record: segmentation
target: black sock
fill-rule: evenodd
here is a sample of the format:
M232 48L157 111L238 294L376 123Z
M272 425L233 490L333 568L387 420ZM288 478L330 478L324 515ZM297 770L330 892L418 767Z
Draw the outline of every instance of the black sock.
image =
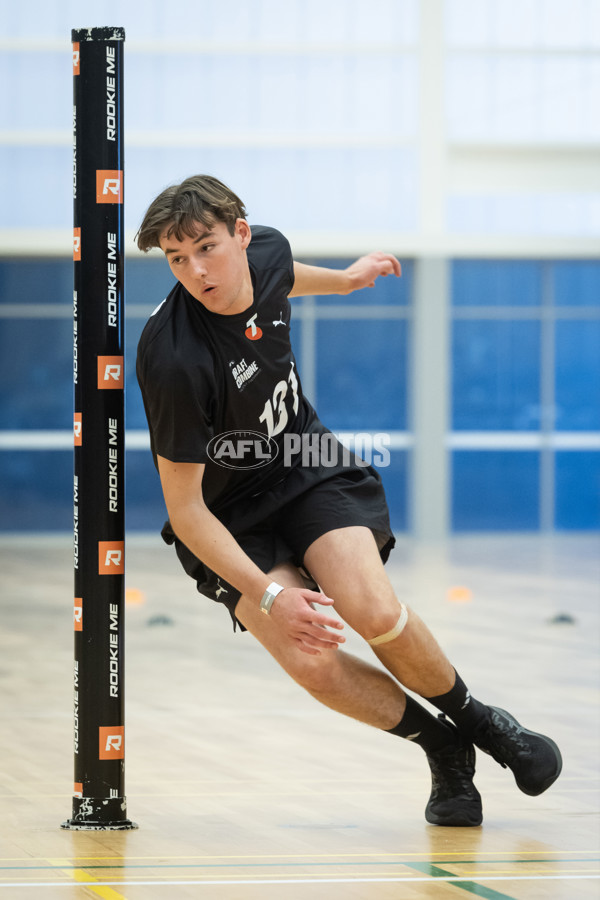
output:
M440 710L454 722L461 733L471 739L489 722L489 709L479 701L471 696L469 691L459 675L455 672L455 683L452 689L443 695L427 698L428 702Z
M388 733L396 735L419 745L428 753L434 752L456 741L456 737L448 724L435 717L411 697L407 695L405 712L399 724L391 729L387 729Z

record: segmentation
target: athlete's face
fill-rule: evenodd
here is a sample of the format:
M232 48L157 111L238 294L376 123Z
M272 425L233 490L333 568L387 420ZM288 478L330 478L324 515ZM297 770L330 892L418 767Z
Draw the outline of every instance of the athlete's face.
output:
M234 234L230 234L226 225L220 221L207 227L199 222L196 235L179 241L172 235L167 238L166 231L160 238L160 245L166 256L170 267L177 280L188 290L190 294L212 312L227 315L239 313L249 308L253 301L253 291L246 253L251 237L250 227L244 219L237 219Z

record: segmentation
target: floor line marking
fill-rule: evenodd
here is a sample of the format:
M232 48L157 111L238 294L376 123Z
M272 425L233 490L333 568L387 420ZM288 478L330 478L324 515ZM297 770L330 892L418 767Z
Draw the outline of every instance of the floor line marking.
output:
M51 869L58 867L64 870L71 869L85 870L118 869L129 870L150 869L247 868L283 868L298 864L297 861L287 863L283 862L237 863L158 863L132 864L128 863L114 864L102 864L76 865L68 864L65 860L65 864L26 866L8 866L0 867L0 872L17 871L35 871ZM446 864L463 866L500 865L524 865L543 864L551 861L553 865L571 863L589 863L600 862L600 858L585 860L574 859L546 860L541 859L529 860L448 860ZM353 861L312 862L307 860L301 864L305 867L364 866L378 866L387 865L395 861L390 860L357 862ZM396 865L416 868L428 866L428 863L404 860L397 860ZM579 871L597 871L592 869Z
M215 886L233 885L242 886L276 884L341 884L372 883L448 883L465 882L464 876L435 877L419 876L393 877L324 878L304 878L300 874L299 878L270 879L242 879L155 881L146 880L140 881L99 881L92 885L85 885L93 890L113 885L123 888L134 886ZM599 880L600 875L550 875L546 876L488 876L478 879L482 882L509 881L546 881L575 880ZM38 887L71 887L82 886L76 882L41 882L21 882L0 884L0 888ZM122 895L116 894L122 900L126 900Z
M84 886L104 900L127 900L127 898L113 889L109 884L102 883L87 872L80 868L72 867L68 859L49 859L49 862L56 868L60 869L66 877L73 879L73 882L67 882L67 886L74 885ZM0 884L0 888L6 885Z
M478 852L471 849L467 851L441 851L413 852L409 854L403 854L395 852L350 853L258 854L228 854L178 855L156 854L152 856L138 856L126 854L128 860L150 860L158 858L174 860L239 859L341 859L396 858L400 860L408 858L421 857L428 859L438 857L444 858L454 856L463 856L468 853L471 857L476 857ZM598 848L586 850L575 849L518 851L520 856L553 856L557 854L590 854L598 858ZM72 856L70 860L107 860L124 859L123 854L111 856ZM30 861L39 860L47 861L49 857L31 857L0 857L0 862ZM508 855L506 850L497 851L487 850L481 852L490 857Z
M515 898L507 894L494 890L496 889L486 887L482 882L486 880L484 875L478 875L476 882L463 877L464 880L453 882L453 886L480 897L484 897L487 900L515 900ZM441 880L446 881L454 875L438 866L423 862L423 863L414 862L410 867L422 872L426 875L430 875Z

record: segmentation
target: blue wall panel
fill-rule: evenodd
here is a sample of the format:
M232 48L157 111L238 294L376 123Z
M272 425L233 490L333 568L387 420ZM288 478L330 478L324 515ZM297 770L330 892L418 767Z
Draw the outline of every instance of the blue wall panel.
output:
M600 452L565 451L556 453L556 513L555 526L559 529L579 530L600 529Z
M529 531L539 529L539 474L540 458L538 452L502 451L457 451L452 454L452 526L455 531Z
M37 531L41 532L52 531L67 532L73 530L73 450L19 450L15 451L3 451L0 455L2 463L2 475L0 485L0 532Z
M73 263L69 260L41 259L23 258L11 260L0 260L0 303L20 304L43 303L65 303L68 307L73 305Z
M453 377L452 389L453 428L457 430L534 430L540 427L540 323L527 321L507 321L470 320L455 322L453 328L452 364Z
M560 321L556 323L556 430L600 430L600 320L594 321Z
M3 451L0 456L2 463L2 475L0 495L0 532L25 531L48 531L69 532L73 526L73 451L67 450L27 450ZM166 516L159 479L149 450L128 451L126 455L126 531L160 531Z
M125 399L126 429L131 430L147 430L147 423L141 395L136 376L136 361L137 345L146 320L139 318L131 318L126 320L125 331Z
M165 259L158 257L149 256L126 260L125 282L126 298L127 304L145 304L149 305L148 316L165 299L175 285L176 281Z
M318 321L316 346L317 364L317 410L324 424L333 430L404 430L407 424L407 357L408 327L406 322L395 320L349 320Z
M477 260L457 260L452 263L452 301L454 306L537 306L541 303L542 289L542 274L539 264L529 261Z
M149 450L128 450L126 454L126 531L160 531L167 516L158 474Z
M0 320L0 420L3 428L15 430L28 429L72 429L73 415L73 317L61 319L37 319L29 318Z
M565 261L553 263L554 277L554 302L560 306L600 306L600 261L582 260L578 261Z

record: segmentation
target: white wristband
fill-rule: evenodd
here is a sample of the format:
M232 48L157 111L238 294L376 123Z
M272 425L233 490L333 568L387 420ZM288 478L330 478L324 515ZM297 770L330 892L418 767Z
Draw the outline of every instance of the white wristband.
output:
M267 588L260 602L260 608L263 613L269 615L275 598L280 592L284 590L284 587L273 581Z

